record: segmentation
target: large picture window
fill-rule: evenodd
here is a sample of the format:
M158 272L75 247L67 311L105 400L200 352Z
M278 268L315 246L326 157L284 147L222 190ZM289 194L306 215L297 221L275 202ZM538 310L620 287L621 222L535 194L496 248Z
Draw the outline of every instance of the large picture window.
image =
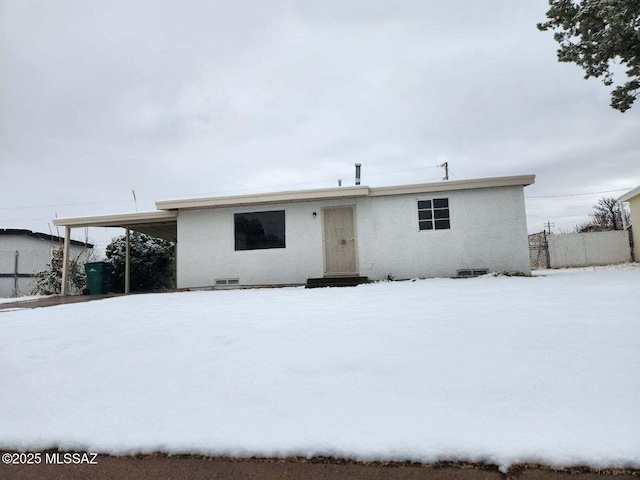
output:
M450 229L449 203L447 198L436 198L438 199L426 200L418 200L418 212L419 230L431 230Z
M266 249L277 248L285 248L285 210L279 210L277 211L270 211L234 214L235 246L235 251L242 250Z

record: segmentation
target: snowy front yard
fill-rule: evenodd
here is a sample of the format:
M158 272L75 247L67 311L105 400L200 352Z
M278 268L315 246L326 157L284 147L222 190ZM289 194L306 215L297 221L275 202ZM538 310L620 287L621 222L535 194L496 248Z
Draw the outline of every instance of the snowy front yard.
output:
M460 280L440 279L372 284L354 288L306 290L302 288L197 292L128 296L85 303L0 313L0 449L35 451L51 448L121 454L155 451L212 455L278 457L323 455L363 460L452 460L485 461L505 468L514 463L533 462L555 466L640 467L640 269L628 266L622 268L571 270L532 278L488 277Z

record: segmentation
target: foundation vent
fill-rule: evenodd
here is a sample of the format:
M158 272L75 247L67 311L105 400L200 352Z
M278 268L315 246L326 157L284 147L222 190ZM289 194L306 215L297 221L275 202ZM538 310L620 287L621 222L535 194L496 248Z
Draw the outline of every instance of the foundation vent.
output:
M222 286L239 285L239 279L216 279L215 282L215 286Z
M465 278L470 277L474 277L487 274L488 273L488 269L463 269L461 270L457 270L457 277Z

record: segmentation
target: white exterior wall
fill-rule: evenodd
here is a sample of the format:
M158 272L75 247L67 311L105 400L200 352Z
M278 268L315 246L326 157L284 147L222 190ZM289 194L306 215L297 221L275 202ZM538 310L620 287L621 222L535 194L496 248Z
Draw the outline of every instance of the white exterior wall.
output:
M241 285L273 285L304 284L309 277L323 277L322 207L340 205L355 205L354 199L337 201L307 202L243 207L185 210L179 211L178 220L177 265L177 287L182 288L214 286L214 279L239 279ZM285 210L285 248L235 251L234 228L234 213L268 211Z
M500 187L391 197L373 197L360 200L358 214L358 228L360 247L360 274L373 279L380 279L390 274L397 279L424 277L447 277L456 276L459 269L486 269L490 272L516 272L530 273L529 253L523 187ZM418 226L417 200L448 197L451 229L419 231Z
M15 252L18 251L18 273L32 275L46 269L51 259L52 246L62 246L62 243L53 242L27 235L0 235L0 281L0 297L9 297L14 296L15 292ZM31 294L33 278L21 277L18 280L18 296ZM82 253L86 252L86 248L71 244L70 249L70 257L74 258Z
M360 274L376 281L391 273L397 279L421 277L455 276L458 269L485 268L490 271L530 273L530 268L523 187L498 187L428 194L419 194L239 207L181 210L178 215L177 282L179 288L212 287L217 279L239 279L240 285L267 285L304 284L307 278L323 277L322 208L339 205L355 205L357 258ZM285 210L285 249L234 251L234 213ZM418 229L417 199L448 198L452 229L424 231Z

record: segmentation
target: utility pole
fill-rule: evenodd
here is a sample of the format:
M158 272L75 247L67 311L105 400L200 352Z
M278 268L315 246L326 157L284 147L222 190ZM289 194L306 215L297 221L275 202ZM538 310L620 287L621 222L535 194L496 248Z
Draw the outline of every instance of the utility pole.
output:
M550 234L552 233L551 230L552 223L549 220L546 224L548 234L549 233ZM555 225L554 223L553 225Z
M445 168L445 177L442 179L445 180L449 180L449 175L448 162L445 162L439 166Z

